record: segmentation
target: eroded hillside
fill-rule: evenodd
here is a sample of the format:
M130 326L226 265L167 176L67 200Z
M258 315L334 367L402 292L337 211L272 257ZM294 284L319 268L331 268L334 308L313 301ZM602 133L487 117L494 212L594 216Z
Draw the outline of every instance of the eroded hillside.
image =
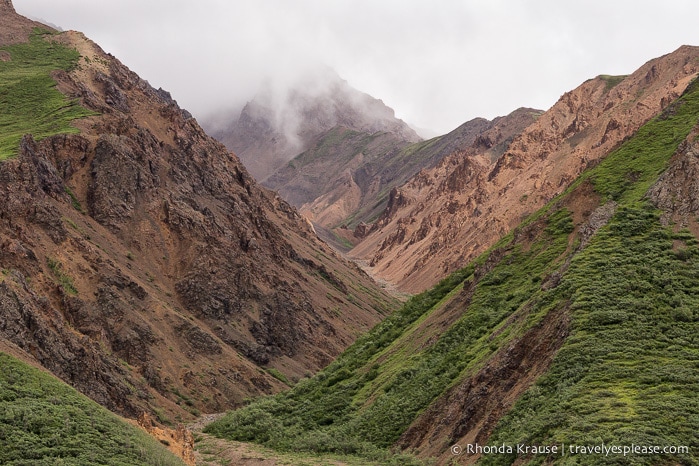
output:
M699 70L699 48L684 46L669 55L650 61L628 77L599 76L563 95L554 106L513 139L504 153L495 159L486 151L477 154L461 151L444 158L438 166L421 172L397 190L385 213L367 237L351 252L351 256L369 263L373 274L397 285L405 291L420 291L437 282L440 278L464 265L491 246L522 219L562 192L585 168L592 166L680 95Z
M392 310L395 302L354 265L346 262L318 240L312 228L290 205L255 183L235 155L207 136L188 112L181 110L167 92L155 89L78 32L36 31L37 24L15 14L10 4L0 15L3 63L12 66L19 60L34 72L45 73L33 64L50 62L58 53L71 59L44 72L58 84L58 89L92 115L73 121L73 134L32 134L33 119L10 158L2 162L0 173L0 267L0 338L16 345L34 360L109 409L133 418L145 410L164 423L234 406L247 397L274 392L328 364L340 352Z

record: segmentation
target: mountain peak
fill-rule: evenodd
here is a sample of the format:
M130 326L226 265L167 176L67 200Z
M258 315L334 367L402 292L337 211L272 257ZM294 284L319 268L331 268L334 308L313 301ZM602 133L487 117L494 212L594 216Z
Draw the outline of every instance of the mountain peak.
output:
M239 156L250 172L259 180L263 180L290 160L310 147L315 138L333 128L340 127L373 134L387 132L409 142L417 142L421 138L406 123L395 116L395 112L382 101L354 88L331 68L324 67L300 74L284 83L267 82L258 93L242 110L237 120L224 131L211 131L214 135Z

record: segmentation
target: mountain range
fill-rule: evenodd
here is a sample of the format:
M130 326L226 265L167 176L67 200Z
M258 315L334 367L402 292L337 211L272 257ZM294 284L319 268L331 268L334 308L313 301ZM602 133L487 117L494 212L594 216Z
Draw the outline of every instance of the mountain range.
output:
M428 290L412 297L405 305L364 336L321 373L286 392L255 402L207 426L207 432L223 438L257 442L280 451L304 450L320 454L349 453L387 464L612 464L696 464L699 426L697 341L699 282L695 169L699 128L699 86L696 80L699 48L685 46L672 54L650 62L629 77L599 77L571 92L517 136L497 159L463 150L444 158L434 169L422 172L401 189L424 196L422 204L396 194L376 231L389 231L394 212L438 211L428 231L459 221L449 241L456 249L462 230L479 233L482 250ZM418 269L424 285L446 271L430 274ZM481 217L488 219L480 233L468 228ZM411 235L400 233L397 246L412 245ZM417 228L421 223L405 219L397 225ZM466 198L480 192L484 194L469 207ZM440 183L431 182L446 172L452 174ZM505 216L499 221L485 205ZM527 198L518 188L528 185ZM515 197L515 207L504 201Z
M284 91L268 85L231 121L218 122L217 142L164 90L156 89L79 32L59 32L16 14L10 0L0 1L0 427L0 461L4 464L93 464L103 460L111 464L328 464L695 464L699 446L699 341L699 192L697 185L699 144L699 47L686 46L648 62L629 76L599 75L567 93L548 111L521 108L494 120L474 119L445 135L423 141L381 101L355 90L329 69ZM252 442L273 449L276 459L229 453ZM644 454L590 453L584 449L603 446L647 448ZM196 419L208 425L194 436L184 425Z

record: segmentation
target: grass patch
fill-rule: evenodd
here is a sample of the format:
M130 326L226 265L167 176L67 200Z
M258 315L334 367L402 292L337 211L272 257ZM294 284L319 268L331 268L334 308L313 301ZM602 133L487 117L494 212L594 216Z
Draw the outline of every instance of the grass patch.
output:
M63 289L68 293L72 295L77 295L78 291L73 282L73 279L63 271L62 263L55 259L49 257L47 260L47 264L49 268L52 272L54 276Z
M604 74L599 76L599 78L606 82L605 92L608 92L625 79L629 75L605 75Z
M278 370L274 368L270 368L266 369L266 371L275 378L290 387L293 385L284 374L283 374Z
M68 186L65 186L65 191L69 196L71 200L71 204L75 210L76 210L81 213L85 213L79 201L76 196Z
M67 464L74 465L124 465L143 464L167 466L184 464L149 435L124 421L55 378L4 353L0 353L0 463L6 466Z
M60 133L75 133L79 131L69 124L72 120L94 114L79 105L77 101L71 101L57 90L55 81L51 78L51 72L58 69L69 71L77 65L80 56L78 51L50 41L51 32L36 28L28 43L7 46L0 49L9 53L12 59L8 61L0 61L0 160L4 160L17 154L20 140L26 134L32 134L37 140Z

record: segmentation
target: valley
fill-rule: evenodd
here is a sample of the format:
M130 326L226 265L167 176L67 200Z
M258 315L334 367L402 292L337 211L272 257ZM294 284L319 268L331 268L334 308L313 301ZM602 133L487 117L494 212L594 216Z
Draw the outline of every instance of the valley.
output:
M355 89L332 70L301 79L290 90L264 89L229 120L204 123L216 140L165 90L155 88L80 32L57 30L17 14L10 0L0 5L0 464L372 465L561 464L696 464L699 450L699 161L699 47L683 46L623 76L598 75L565 94L548 110L521 107L502 117L472 119L443 135L424 140L384 102ZM631 445L648 447L643 454L619 454Z

